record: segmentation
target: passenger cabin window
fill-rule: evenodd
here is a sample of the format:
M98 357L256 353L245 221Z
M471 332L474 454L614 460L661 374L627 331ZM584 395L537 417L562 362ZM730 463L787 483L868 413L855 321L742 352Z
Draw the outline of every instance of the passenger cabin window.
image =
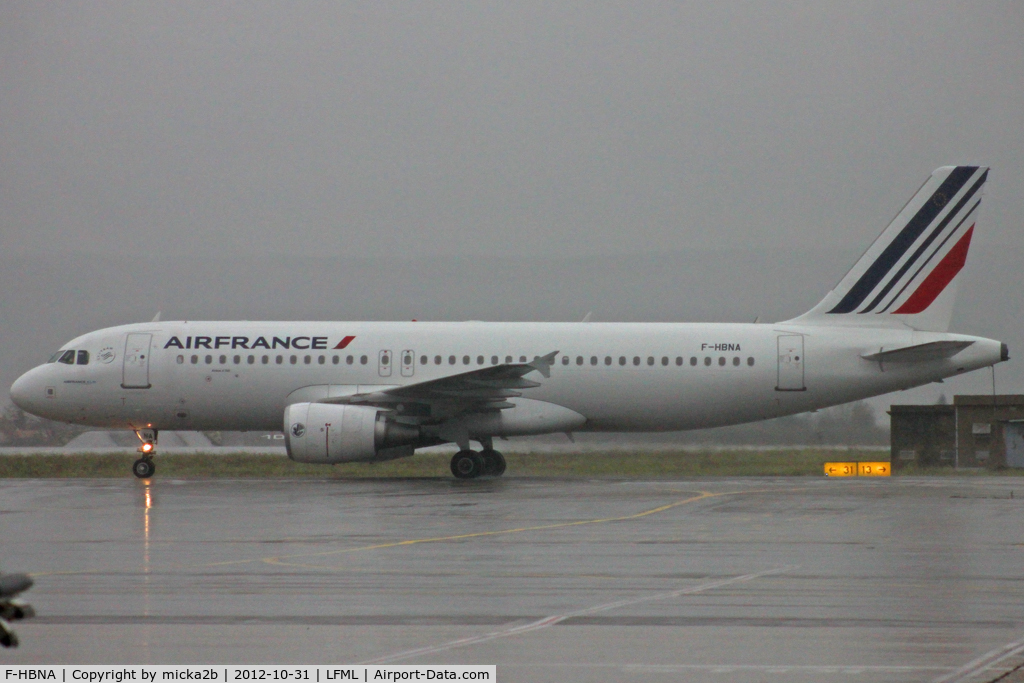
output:
M577 356L576 361L577 366L582 366L584 363L584 358L581 356Z
M177 364L183 364L184 362L184 356L182 355L178 355L176 359Z
M368 363L368 358L365 354L360 357L360 364L365 365Z
M748 357L747 361L747 365L752 367L755 363L755 361L754 357Z
M87 365L89 362L89 352L84 350L78 350L77 353L77 365Z
M492 365L496 365L500 362L498 356L492 356L491 359L491 363Z
M420 357L420 364L425 366L428 362L428 358L425 354Z
M67 350L62 354L58 360L58 362L66 364L73 365L75 361L75 350Z
M527 361L527 357L525 356L520 356L519 361L521 363L526 363Z
M513 357L509 355L505 357L505 363L507 364L511 364L513 360Z
M192 355L190 360L192 364L197 364L199 359L197 355Z
M565 365L569 365L571 359L567 356L563 356L562 359L562 364Z

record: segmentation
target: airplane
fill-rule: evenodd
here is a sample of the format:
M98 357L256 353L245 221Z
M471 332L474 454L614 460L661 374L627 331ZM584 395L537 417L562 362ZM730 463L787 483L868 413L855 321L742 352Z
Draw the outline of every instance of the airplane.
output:
M26 574L0 574L0 646L7 648L13 648L18 647L19 643L18 637L11 626L10 621L34 617L36 613L32 607L16 596L27 590L33 585L33 580Z
M459 449L449 464L454 477L501 476L507 463L494 446L494 438L553 433L692 430L756 421L813 410L934 382L1009 360L1008 345L986 338L948 333L958 275L965 264L989 168L948 165L935 170L845 276L812 310L778 323L292 322L210 321L156 321L101 329L70 340L48 362L26 372L11 387L11 398L23 410L45 418L98 427L134 430L142 443L132 472L142 479L155 474L153 458L160 430L283 430L288 455L297 462L328 464L353 461L381 461L413 455L417 448L453 442Z

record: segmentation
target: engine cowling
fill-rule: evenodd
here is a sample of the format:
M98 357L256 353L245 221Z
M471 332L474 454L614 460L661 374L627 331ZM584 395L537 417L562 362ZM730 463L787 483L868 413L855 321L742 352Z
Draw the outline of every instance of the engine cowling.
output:
M288 455L297 462L314 463L331 463L384 460L413 455L414 445L421 440L420 428L387 420L387 412L374 407L317 403L298 403L287 406L284 415L284 430Z

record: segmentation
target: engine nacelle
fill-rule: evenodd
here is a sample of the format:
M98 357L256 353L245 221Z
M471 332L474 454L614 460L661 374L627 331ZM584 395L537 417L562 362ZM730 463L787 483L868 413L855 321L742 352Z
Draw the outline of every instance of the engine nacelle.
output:
M419 427L388 421L387 412L374 407L317 403L297 403L287 406L284 415L284 431L288 456L297 462L314 463L331 463L384 460L413 455L414 444L421 440Z

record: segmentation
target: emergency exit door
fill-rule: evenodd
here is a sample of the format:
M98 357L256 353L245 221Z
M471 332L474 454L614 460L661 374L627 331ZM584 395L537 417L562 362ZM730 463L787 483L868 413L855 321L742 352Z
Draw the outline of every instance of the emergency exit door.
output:
M805 391L804 364L804 337L800 335L779 335L778 340L778 375L776 391Z
M415 372L415 354L413 350L403 350L401 356L401 375L404 377L412 377Z
M392 373L393 358L390 350L380 350L378 357L378 368L379 376L384 377L390 377Z
M152 334L131 333L127 335L123 360L123 369L122 388L150 388L149 375L149 359Z

